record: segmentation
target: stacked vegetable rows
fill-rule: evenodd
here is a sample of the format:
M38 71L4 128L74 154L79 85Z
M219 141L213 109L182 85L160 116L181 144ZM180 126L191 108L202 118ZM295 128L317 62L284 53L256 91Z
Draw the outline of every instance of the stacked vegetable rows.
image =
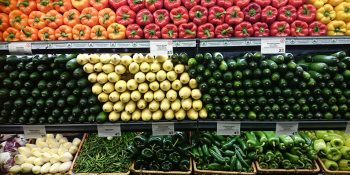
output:
M76 63L75 59L76 55L50 55L20 56L4 56L0 57L0 79L1 83L0 94L0 116L0 123L42 124L47 123L51 124L55 123L93 122L96 115L100 112L101 108L96 97L91 92L91 88L88 87L89 83L82 68Z
M188 64L190 68L189 73L191 77L195 77L203 94L202 99L204 103L210 119L255 120L285 120L336 119L344 118L349 119L350 115L348 108L350 104L349 98L350 96L349 86L350 72L350 57L347 57L345 52L341 51L336 53L325 55L311 54L313 55L299 55L294 58L293 54L277 55L266 57L258 53L248 53L241 55L226 58L220 53L213 53L197 54L196 57L189 60Z

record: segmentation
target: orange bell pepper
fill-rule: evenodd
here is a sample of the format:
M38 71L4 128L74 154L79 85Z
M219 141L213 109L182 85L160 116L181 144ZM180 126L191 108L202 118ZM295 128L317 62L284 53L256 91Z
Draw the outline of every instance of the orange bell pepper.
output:
M57 40L71 40L73 39L72 34L72 28L70 26L66 25L63 25L61 26L55 30L55 36Z
M38 32L38 36L40 40L45 41L51 40L55 40L55 30L49 27L44 27L44 28L39 30Z
M37 5L37 9L42 12L45 13L50 12L48 11L53 10L52 0L36 0Z
M70 0L53 0L55 1L51 4L54 6L55 10L61 12L61 13L65 13L67 11L71 9L73 9L73 8L72 4Z
M20 34L20 40L23 41L34 41L38 40L38 29L31 27L25 26L27 27L23 27Z
M0 31L4 31L10 26L9 22L9 18L7 14L3 13L0 13Z
M63 24L63 17L60 13L55 10L51 10L45 15L44 19L46 22L48 27L55 29L56 29Z
M39 11L35 11L31 12L28 18L28 22L29 26L33 27L40 30L41 29L45 27L46 25L46 23L44 19L45 14Z
M90 7L90 5L89 0L71 0L73 7L80 11L80 12L85 8Z
M89 0L90 5L99 11L103 9L108 7L108 0Z
M37 6L35 1L29 0L19 0L17 4L17 6L19 9L20 10L27 15L28 15L33 11L37 10Z
M17 9L17 0L2 0L0 4L0 12L8 14L12 11L16 9Z
M80 16L79 18L81 22L81 24L86 25L90 27L92 27L96 25L98 25L98 20L99 22L98 16L98 12L95 8L91 7L87 7L89 8L86 8L82 11Z
M0 41L5 41L3 39L3 35L1 31L0 33Z
M19 30L21 30L22 26L27 26L28 24L28 16L20 11L21 10L13 10L9 15L10 25L15 28Z
M91 39L95 40L99 40L106 39L108 38L108 34L105 28L106 27L104 27L100 25L98 25L94 26L91 30Z
M4 41L9 41L7 42L14 41L19 41L20 37L20 31L15 28L11 27L7 28L3 33L3 37Z
M99 11L98 14L99 24L106 28L111 24L115 22L116 20L116 16L115 12L111 9L110 8L106 8L104 9Z
M124 25L116 23L112 23L107 29L108 37L110 39L125 39L126 33L126 29Z
M73 39L78 40L86 40L90 39L91 28L89 26L80 24L78 24L74 26L72 30L73 35Z
M70 27L74 27L75 25L80 23L80 18L79 20L80 13L79 11L75 9L72 9L68 11L63 14L63 20L64 24L70 26Z

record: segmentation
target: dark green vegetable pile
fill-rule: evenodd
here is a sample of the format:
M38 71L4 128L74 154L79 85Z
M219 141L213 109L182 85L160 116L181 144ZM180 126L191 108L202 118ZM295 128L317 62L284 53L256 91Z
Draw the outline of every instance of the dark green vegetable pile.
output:
M131 156L135 163L135 169L137 170L141 169L145 170L166 171L188 171L190 168L190 147L188 139L185 133L181 132L177 132L172 136L151 136L148 134L144 134L136 136L133 139L132 145L128 146L127 150Z
M61 55L46 55L24 56L0 56L0 123L42 124L47 123L51 124L58 123L94 122L96 115L102 110L96 97L92 94L87 77L81 67L77 64L75 59L76 55L72 54L63 54Z
M208 113L208 118L213 119L250 120L299 120L322 119L339 119L341 118L350 119L350 113L349 109L350 105L350 59L343 50L335 53L325 54L293 55L289 53L282 55L275 55L267 57L259 53L247 53L243 55L226 58L220 53L210 53L198 54L193 58L189 59L188 64L190 68L189 73L191 77L195 77L203 95L202 100Z
M123 173L128 172L131 164L130 156L126 150L127 146L132 142L132 138L136 135L133 133L123 133L123 135L119 137L113 137L113 139L109 140L106 138L98 137L97 134L90 134L86 140L78 157L74 169L74 173Z

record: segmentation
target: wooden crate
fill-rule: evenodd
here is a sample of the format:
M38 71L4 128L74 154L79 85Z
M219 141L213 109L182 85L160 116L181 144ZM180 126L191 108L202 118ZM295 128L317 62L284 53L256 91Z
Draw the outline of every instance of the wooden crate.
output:
M157 174L162 175L190 175L192 172L192 160L190 160L190 167L189 171L161 171L145 170L136 170L134 166L134 163L132 164L130 169L133 174L142 175L159 175Z
M257 169L257 171L262 174L292 174L290 173L297 174L313 174L319 172L320 172L320 168L316 161L314 161L315 169L263 169L260 167L258 162L257 161L255 162Z
M318 163L320 164L326 175L349 175L350 173L350 171L343 171L341 170L337 171L333 171L326 168L326 167L320 158L318 158Z
M202 175L206 174L215 175L255 175L257 172L256 168L254 164L253 162L252 164L253 172L242 172L226 171L209 170L201 170L197 169L195 160L194 163L194 174Z

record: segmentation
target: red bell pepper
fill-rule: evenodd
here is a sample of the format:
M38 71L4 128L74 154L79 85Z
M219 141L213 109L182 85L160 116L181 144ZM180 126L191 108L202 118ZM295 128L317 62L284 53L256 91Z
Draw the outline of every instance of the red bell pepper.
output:
M141 11L140 10L145 8L145 4L144 0L127 0L128 2L128 4L130 8L131 9L135 12Z
M175 8L170 11L170 17L174 24L178 26L179 25L183 23L187 23L189 19L189 15L187 9L185 7L181 6L176 8Z
M316 14L316 7L315 9L314 5L310 4L305 4L301 6L300 6L298 10L297 15L298 19L305 22L310 23L315 20Z
M233 7L229 7L226 11L225 18L225 22L230 25L236 25L242 22L243 22L244 17L244 13L242 12L238 6L231 6Z
M267 23L259 22L255 23L253 26L254 32L254 36L257 37L264 37L269 36L270 33Z
M270 6L266 6L262 11L261 17L261 21L266 23L271 24L276 20L278 14L278 10L274 7Z
M182 0L182 3L185 8L189 10L193 8L193 7L198 5L200 2L200 0Z
M285 21L275 21L270 27L270 35L273 36L289 36L290 34L290 25Z
M216 4L216 0L201 0L201 6L208 8L209 8L215 5Z
M192 22L196 24L197 25L201 25L207 22L208 11L207 8L203 7L199 5L197 5L192 8L191 9L189 12L189 16Z
M162 28L161 31L161 35L163 39L173 39L178 38L178 29L176 25L172 24L168 24Z
M209 14L208 19L209 23L216 25L218 25L223 24L225 20L225 16L226 12L224 8L218 6L214 6L209 9Z
M160 27L162 28L163 27L167 24L168 24L170 20L169 13L166 9L160 9L156 11L153 13L154 21L155 19L155 24L156 24Z
M270 5L271 1L272 0L253 0L253 2L258 3L256 4L260 5L261 8L263 8L269 5Z
M216 26L215 30L215 34L216 38L227 38L232 37L233 33L233 28L228 24L225 23L223 24Z
M280 8L279 7L279 11L278 20L281 21L286 21L287 23L291 23L295 21L297 17L296 8L291 5L286 5L288 6L284 6Z
M129 39L139 39L143 38L143 32L140 26L136 24L131 24L127 26L126 31L126 37Z
M285 6L286 4L287 6L288 0L272 0L271 3L272 6L278 9L281 7Z
M125 5L129 5L128 4L127 0L109 0L108 3L109 1L109 6L110 6L116 10L120 7Z
M144 35L145 39L159 39L161 36L160 27L157 25L153 23L146 25L144 29Z
M244 14L245 18L245 21L252 23L254 23L260 21L261 15L261 7L256 3L251 3L243 9Z
M145 3L146 8L150 11L153 12L154 12L158 9L162 9L163 7L163 0L146 0Z
M294 36L307 36L308 34L308 24L306 22L298 20L295 20L291 25L291 35Z
M116 21L121 24L125 26L130 25L128 24L132 24L136 21L135 20L136 13L129 8L129 7L125 5L126 6L119 7L116 12Z
M316 21L312 22L309 26L309 35L312 36L325 36L326 34L327 26L324 24L318 21Z
M154 18L151 12L147 9L143 9L139 11L136 16L136 23L141 26L145 26L149 24L153 23L154 19Z
M171 11L173 9L181 6L181 0L164 0L164 7L169 11Z
M197 26L193 22L189 22L191 23L181 24L179 27L179 38L186 38L184 39L192 38L196 38Z
M235 5L241 8L242 9L247 6L250 2L250 0L236 0L235 2L234 0L234 5Z
M215 34L214 33L214 29L215 29L213 25L214 24L209 23L205 23L207 24L204 24L198 27L197 33L197 37L200 38L214 38Z
M233 0L217 0L217 5L226 9L232 6L233 6Z
M236 37L248 37L252 36L254 32L253 27L251 24L252 23L247 22L243 22L241 23L237 25L236 25L234 33Z
M297 8L306 3L306 0L288 0L288 4L293 6Z

